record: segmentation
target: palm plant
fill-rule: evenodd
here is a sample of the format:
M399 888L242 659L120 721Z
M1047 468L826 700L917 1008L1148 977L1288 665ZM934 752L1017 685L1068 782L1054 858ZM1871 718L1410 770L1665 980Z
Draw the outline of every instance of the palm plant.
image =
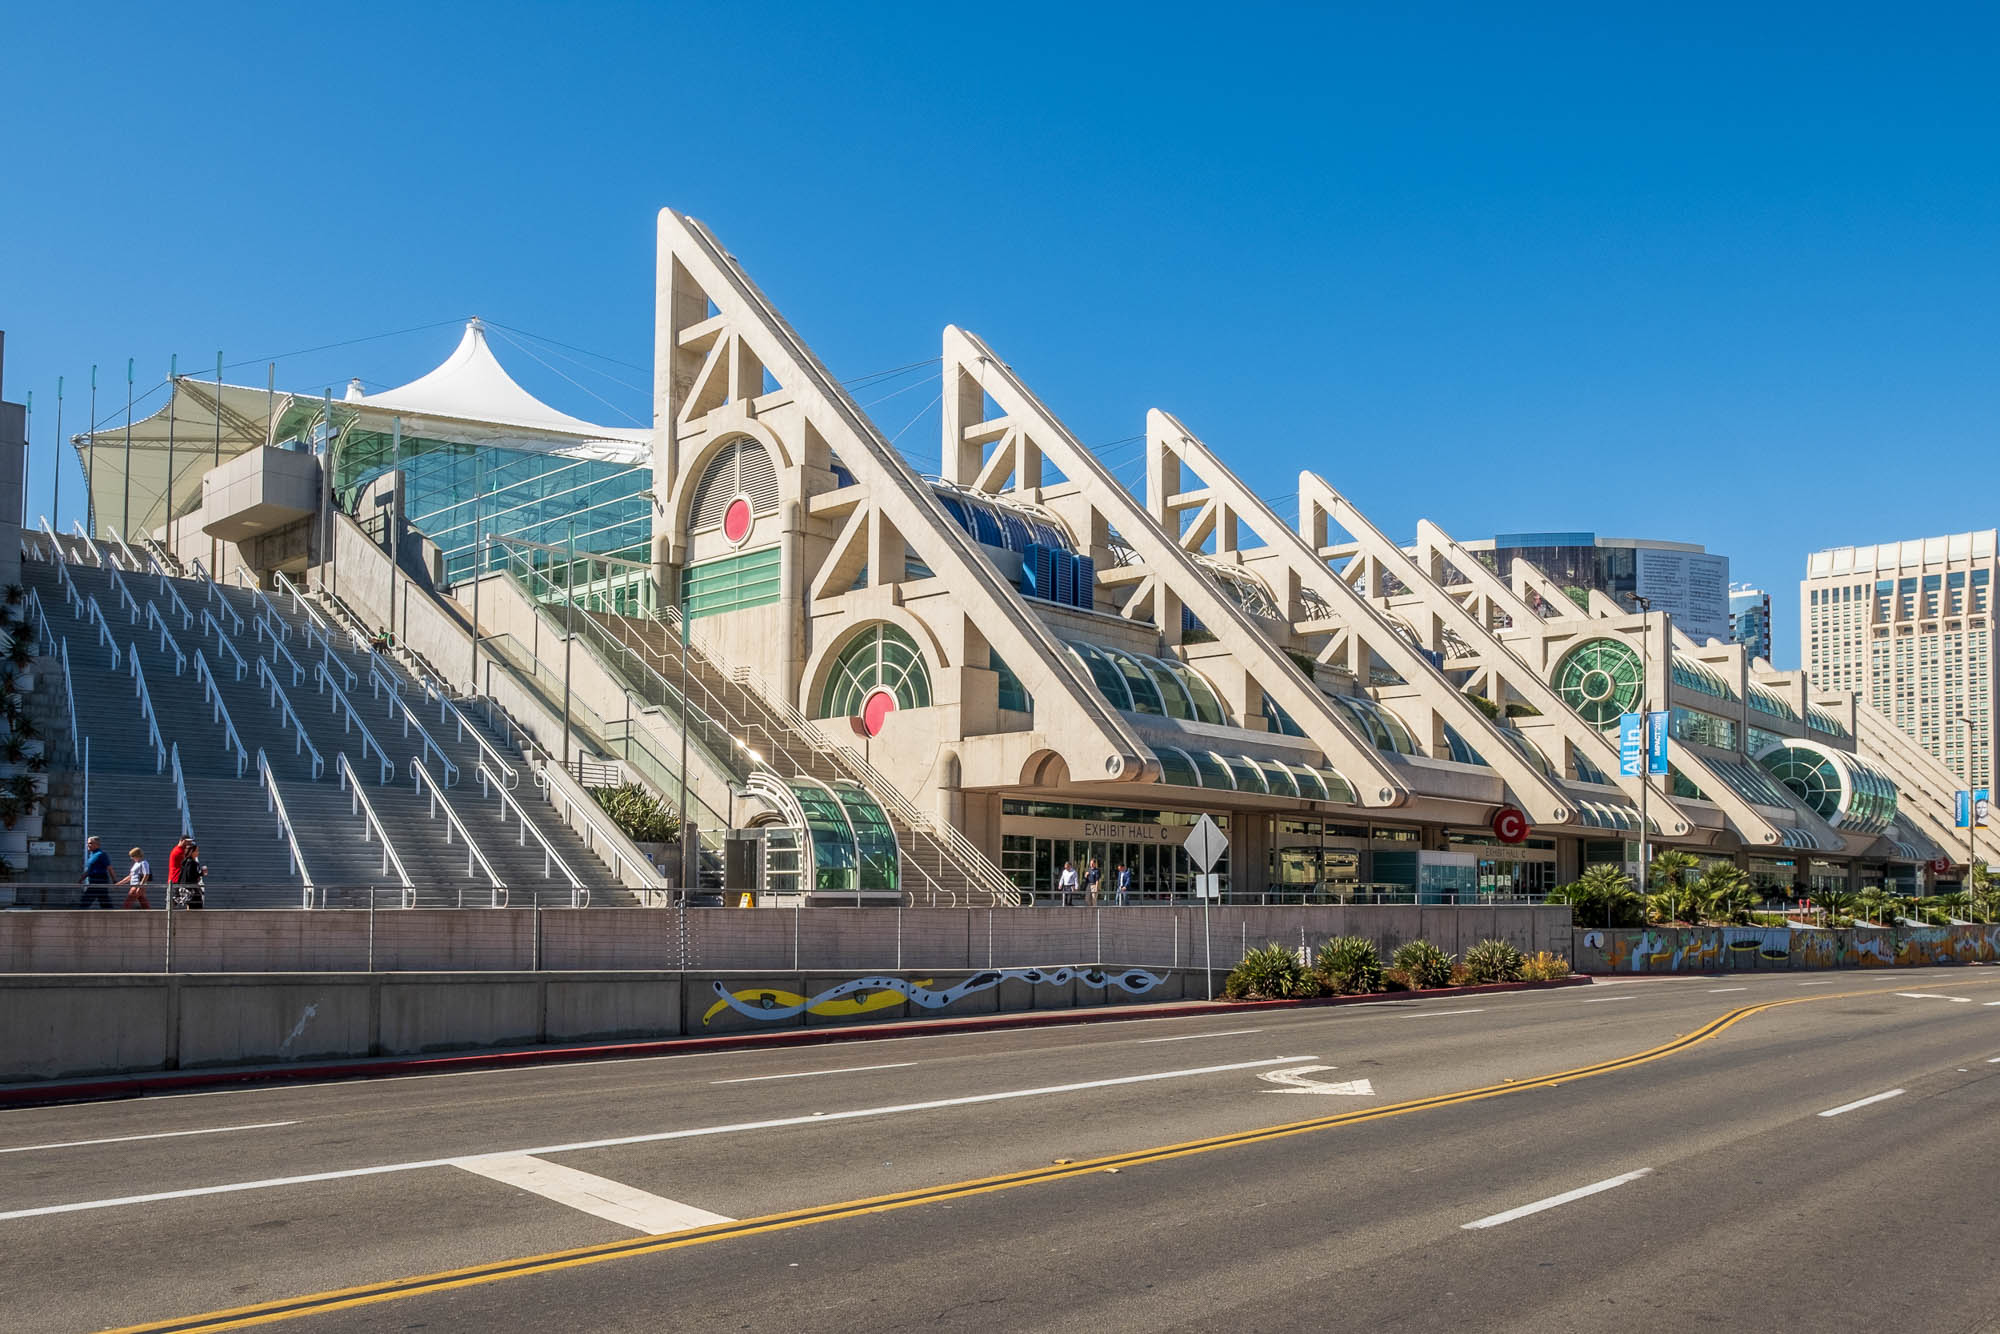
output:
M1700 896L1692 885L1671 884L1646 896L1648 920L1658 924L1691 923L1698 919L1701 903Z
M1868 886L1855 897L1855 909L1867 920L1884 925L1891 925L1893 921L1892 915L1895 909L1894 898L1878 886Z
M1829 889L1815 891L1812 897L1816 906L1824 910L1829 920L1836 917L1850 917L1857 906L1857 897L1853 892L1843 889Z
M1549 902L1570 904L1577 925L1587 927L1626 927L1643 925L1642 904L1631 879L1618 865L1606 863L1590 866L1576 882L1550 891Z
M1651 860L1648 870L1649 884L1654 890L1664 892L1682 889L1690 883L1693 873L1699 865L1699 859L1693 854L1684 850L1670 848L1659 851Z
M1732 863L1716 860L1705 869L1695 890L1701 901L1704 916L1710 921L1722 924L1747 925L1759 901L1746 873Z

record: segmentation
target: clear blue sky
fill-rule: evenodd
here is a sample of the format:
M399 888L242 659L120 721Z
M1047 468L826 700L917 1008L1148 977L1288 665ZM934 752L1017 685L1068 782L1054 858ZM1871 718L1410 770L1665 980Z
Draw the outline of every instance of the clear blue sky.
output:
M1566 528L1702 542L1775 594L1781 663L1796 661L1796 581L1812 548L1994 526L2000 237L2000 23L1991 7L1682 6L1645 18L1612 7L1380 6L1312 17L1249 5L1191 7L507 5L75 7L13 4L1 18L0 326L8 331L7 397L35 392L33 508L46 509L57 375L67 376L66 429L78 427L91 363L121 411L125 358L137 357L139 389L224 355L253 383L269 356L477 314L614 359L547 360L581 385L496 342L524 383L564 409L611 424L648 417L654 211L669 203L711 223L835 372L846 378L934 356L946 321L983 333L1090 443L1134 436L1149 405L1174 410L1291 514L1298 468L1318 469L1400 537L1427 515L1460 536ZM436 327L280 361L281 386L393 385L434 366L457 335ZM918 387L873 409L893 435L935 391ZM929 415L901 438L921 465L938 432Z

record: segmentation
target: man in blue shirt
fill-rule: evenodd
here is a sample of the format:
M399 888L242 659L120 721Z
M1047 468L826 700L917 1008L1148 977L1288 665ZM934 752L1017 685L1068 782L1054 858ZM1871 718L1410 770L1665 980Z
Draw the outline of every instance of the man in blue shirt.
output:
M1116 868L1115 891L1115 901L1118 906L1127 906L1132 883L1132 871L1129 865L1121 864Z
M86 847L87 851L81 881L86 887L79 907L87 909L95 907L107 909L111 907L108 890L112 877L110 856L101 846L99 838L92 836L87 839Z

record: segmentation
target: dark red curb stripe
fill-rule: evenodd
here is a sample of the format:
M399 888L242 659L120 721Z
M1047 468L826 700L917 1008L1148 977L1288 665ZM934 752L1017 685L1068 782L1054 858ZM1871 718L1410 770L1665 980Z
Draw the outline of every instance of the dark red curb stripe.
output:
M1591 977L1575 975L1558 981L1506 983L1292 1000L1200 1001L1138 1006L1099 1007L825 1027L563 1047L540 1047L423 1057L379 1058L279 1067L148 1073L97 1079L0 1087L0 1108L138 1097L148 1094L242 1085L389 1077L767 1047L789 1047L929 1034L976 1032L1146 1018L1181 1017L1283 1008L1311 1008L1590 985Z

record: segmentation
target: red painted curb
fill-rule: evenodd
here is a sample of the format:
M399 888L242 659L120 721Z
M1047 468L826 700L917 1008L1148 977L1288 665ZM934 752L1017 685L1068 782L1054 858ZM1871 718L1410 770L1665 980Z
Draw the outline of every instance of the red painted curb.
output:
M92 1080L0 1087L0 1108L104 1100L222 1086L389 1077L767 1047L787 1047L921 1035L989 1031L1142 1018L1170 1018L1268 1009L1321 1007L1589 985L1591 977L1576 975L1558 981L1506 983L1292 1000L1199 1001L935 1019L565 1047L539 1047L427 1057L382 1058L307 1065L148 1073Z

